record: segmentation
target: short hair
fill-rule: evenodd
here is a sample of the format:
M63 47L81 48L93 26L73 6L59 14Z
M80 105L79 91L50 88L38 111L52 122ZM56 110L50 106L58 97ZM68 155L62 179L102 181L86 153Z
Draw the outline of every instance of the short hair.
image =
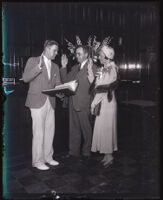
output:
M79 45L75 48L75 52L76 54L76 50L79 48L82 48L83 49L86 54L87 52L89 57L90 50L88 46L84 45Z
M53 46L54 45L59 46L59 45L56 41L52 40L46 40L44 43L44 49L48 46Z

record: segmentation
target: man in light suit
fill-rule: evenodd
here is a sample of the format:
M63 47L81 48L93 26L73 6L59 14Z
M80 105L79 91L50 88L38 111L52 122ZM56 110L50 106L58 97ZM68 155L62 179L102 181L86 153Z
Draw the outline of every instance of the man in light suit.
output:
M68 157L80 158L82 153L82 158L84 159L88 159L90 158L90 154L92 138L92 129L90 117L91 117L90 110L91 100L91 96L89 92L90 86L93 81L89 75L92 73L95 73L96 69L95 65L91 66L91 70L90 68L89 51L88 47L84 46L78 46L75 51L77 60L79 64L73 66L70 72L68 74L66 69L68 61L66 55L63 55L61 59L62 68L60 70L61 74L61 78L63 82L68 82L73 80L77 80L79 84L76 93L69 98L69 153ZM83 137L83 141L82 152L80 152L81 140L82 135Z
M45 164L47 163L52 166L58 165L59 163L53 159L53 141L55 130L55 107L56 101L55 97L51 97L47 95L42 93L42 90L54 88L57 85L61 84L60 79L60 74L58 65L51 61L55 58L58 52L58 43L52 40L46 40L44 44L44 50L40 57L32 57L28 59L23 75L24 82L29 82L29 88L27 96L25 105L31 110L33 138L32 141L32 166L40 170L48 170L49 166Z

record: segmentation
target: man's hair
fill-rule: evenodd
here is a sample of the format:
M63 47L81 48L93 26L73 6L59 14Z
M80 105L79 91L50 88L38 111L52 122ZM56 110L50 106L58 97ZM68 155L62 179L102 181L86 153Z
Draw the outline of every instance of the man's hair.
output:
M79 48L82 48L86 54L87 52L89 57L89 54L90 50L88 46L84 45L79 45L75 48L75 52L76 54L76 50Z
M52 40L46 40L44 43L44 49L48 46L53 46L54 45L59 46L59 45L56 41Z

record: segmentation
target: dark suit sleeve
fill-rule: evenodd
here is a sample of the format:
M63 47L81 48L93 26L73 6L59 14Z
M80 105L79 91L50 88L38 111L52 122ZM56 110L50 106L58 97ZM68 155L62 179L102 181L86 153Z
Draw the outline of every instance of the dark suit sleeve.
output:
M93 84L91 83L93 83L95 79L95 75L97 70L97 66L94 64L93 63L92 70L89 70L88 68L88 79L91 85Z
M96 79L95 75L97 71L97 69L98 69L96 65L94 64L92 67L93 76L92 80L93 81L89 83L91 83L90 86L89 90L90 94L93 94L94 92L95 85Z
M39 68L35 60L33 59L35 58L29 58L26 64L25 69L23 74L23 78L22 76L24 82L29 82L31 81L36 77L42 72L42 69Z
M67 68L62 68L60 69L61 79L63 83L64 83L74 80L75 76L74 77L75 71L75 65L69 73L67 73Z
M62 84L61 79L59 67L56 65L56 85L58 85Z

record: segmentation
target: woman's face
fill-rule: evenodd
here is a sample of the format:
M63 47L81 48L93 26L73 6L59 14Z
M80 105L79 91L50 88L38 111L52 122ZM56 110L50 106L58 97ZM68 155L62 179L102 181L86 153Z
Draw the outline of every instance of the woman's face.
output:
M100 50L99 54L98 58L99 58L101 64L105 64L106 62L105 55L102 50L101 52Z

